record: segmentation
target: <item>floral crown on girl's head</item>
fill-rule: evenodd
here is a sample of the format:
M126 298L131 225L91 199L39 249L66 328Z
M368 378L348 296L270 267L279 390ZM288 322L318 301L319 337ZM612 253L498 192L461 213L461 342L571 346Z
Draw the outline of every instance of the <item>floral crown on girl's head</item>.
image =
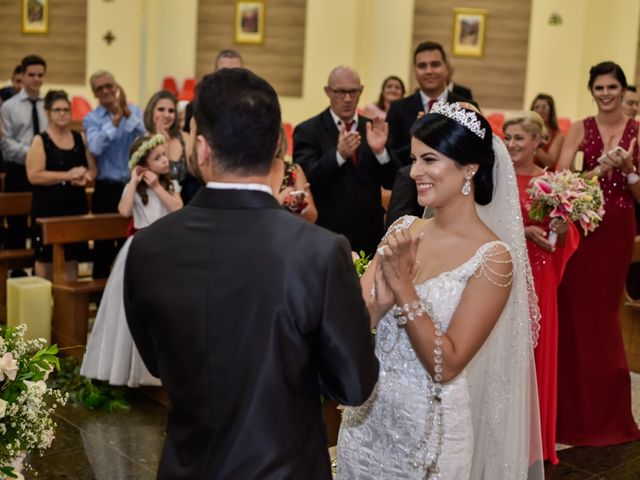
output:
M132 170L148 152L152 150L156 147L165 143L165 137L161 134L156 134L141 144L131 156L129 163L130 170Z

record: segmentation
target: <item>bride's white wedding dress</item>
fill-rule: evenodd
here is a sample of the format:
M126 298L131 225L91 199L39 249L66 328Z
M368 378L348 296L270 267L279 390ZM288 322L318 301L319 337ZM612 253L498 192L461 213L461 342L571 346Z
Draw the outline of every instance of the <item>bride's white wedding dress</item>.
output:
M428 463L435 453L435 447L438 441L436 434L431 435L435 420L432 399L434 382L415 354L405 329L398 326L391 310L378 323L376 338L376 354L380 362L379 380L371 396L363 406L345 408L338 443L337 479L422 479L425 475L423 465ZM469 387L465 369L454 380L444 385L441 396L442 400L444 435L438 465L442 479L469 479L473 453L473 435ZM446 332L469 278L481 269L496 247L501 250L507 246L497 241L483 244L468 261L451 271L443 273L415 287L419 297L432 304L434 317Z
M539 326L539 313L527 253L515 174L511 160L502 141L495 135L492 140L495 157L492 201L486 206L476 205L478 216L501 240L482 245L470 259L456 268L416 286L419 297L431 306L433 317L446 332L471 274L484 275L489 271L492 253L508 248L514 265L509 298L489 337L460 374L442 387L441 408L435 408L434 383L414 352L404 329L398 327L392 313L387 313L379 322L376 340L376 353L380 361L379 382L364 406L345 409L338 441L337 479L359 479L526 480L543 480L544 474L539 427L538 403L533 350ZM427 467L438 450L437 474L426 475ZM408 228L415 218L405 217L394 228Z

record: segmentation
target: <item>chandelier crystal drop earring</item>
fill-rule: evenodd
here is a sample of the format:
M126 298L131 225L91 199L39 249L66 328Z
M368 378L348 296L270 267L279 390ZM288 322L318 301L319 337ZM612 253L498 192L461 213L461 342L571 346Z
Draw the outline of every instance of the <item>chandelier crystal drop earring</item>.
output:
M471 191L471 180L472 176L471 175L467 175L461 191L463 195L468 196Z

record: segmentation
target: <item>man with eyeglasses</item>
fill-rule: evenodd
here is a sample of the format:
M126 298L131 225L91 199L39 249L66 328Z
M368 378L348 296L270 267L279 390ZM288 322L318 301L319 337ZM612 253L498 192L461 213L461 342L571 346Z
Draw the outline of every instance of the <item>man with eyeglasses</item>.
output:
M351 244L352 251L373 253L383 235L383 223L384 211L381 201L380 187L390 188L399 164L396 158L387 148L388 128L386 122L381 119L372 120L358 115L357 110L358 102L363 89L358 73L350 67L340 66L333 69L329 76L328 84L324 89L330 103L329 107L321 113L297 126L293 136L293 159L301 165L309 181L318 212L317 224L347 237Z
M40 93L46 71L46 61L38 55L30 55L23 58L21 62L21 67L23 74L23 87L20 92L3 103L0 109L3 136L0 143L6 171L5 192L20 192L31 191L32 187L27 178L25 163L27 153L34 135L46 130L48 123L47 116L44 110L44 103ZM13 216L7 218L8 229L5 247L9 249L24 249L26 245L26 239L29 235L27 223L27 216ZM12 272L12 276L22 276L26 274L21 271Z
M98 172L92 202L92 213L115 213L124 188L130 177L128 164L130 147L135 138L145 133L143 118L140 108L128 102L123 88L117 84L112 74L102 69L91 75L90 84L99 103L98 107L85 116L83 122L89 150L97 160ZM95 241L93 273L94 278L108 278L111 264L120 246L112 241Z

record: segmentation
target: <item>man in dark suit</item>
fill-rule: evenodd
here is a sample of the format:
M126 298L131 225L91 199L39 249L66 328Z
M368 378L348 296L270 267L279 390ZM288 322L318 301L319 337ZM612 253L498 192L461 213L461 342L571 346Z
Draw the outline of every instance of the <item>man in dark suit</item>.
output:
M389 138L390 146L404 166L410 163L410 130L417 118L419 113L429 111L435 102L441 100L450 102L469 101L450 92L447 88L449 74L448 70L446 53L441 45L435 42L426 41L416 47L414 54L414 62L415 74L419 87L414 94L396 101L391 104L387 117L389 128Z
M138 232L132 242L125 269L124 303L130 330L149 372L160 377L170 399L166 438L158 472L158 479L331 479L326 436L321 414L320 393L348 406L360 404L369 396L377 379L378 369L369 331L369 320L346 240L283 210L269 189L269 174L278 139L281 117L277 94L267 82L245 69L232 68L205 76L198 86L195 110L195 168L207 183L187 206Z
M447 80L447 89L456 96L470 102L474 100L472 92L470 88L454 82L453 78L455 70L454 66L450 63L447 63L448 72L449 72Z
M325 91L331 106L318 115L307 120L296 127L293 137L293 157L295 162L301 165L309 181L318 212L317 224L344 235L349 239L352 249L358 252L362 250L369 254L374 252L384 233L383 219L384 211L381 201L380 187L390 188L399 165L394 155L387 150L388 127L384 120L376 119L372 121L357 114L358 100L363 89L358 73L349 67L339 66L331 72Z

